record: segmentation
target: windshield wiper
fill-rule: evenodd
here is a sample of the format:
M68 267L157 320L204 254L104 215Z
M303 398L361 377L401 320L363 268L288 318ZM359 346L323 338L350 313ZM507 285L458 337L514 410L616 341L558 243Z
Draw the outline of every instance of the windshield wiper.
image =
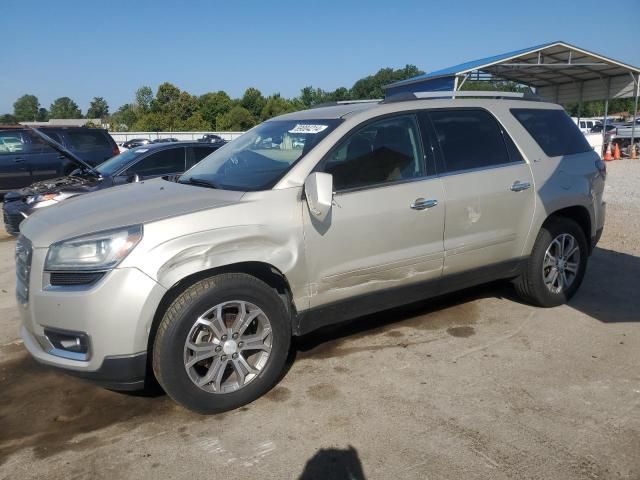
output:
M197 186L207 187L208 188L218 189L220 188L217 184L212 181L197 178L189 177L189 178L185 180L181 180L177 183L189 184Z

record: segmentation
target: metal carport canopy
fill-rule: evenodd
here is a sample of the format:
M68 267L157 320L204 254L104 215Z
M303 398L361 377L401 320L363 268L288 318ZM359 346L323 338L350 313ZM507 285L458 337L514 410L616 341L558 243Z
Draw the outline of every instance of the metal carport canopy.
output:
M466 80L494 78L508 80L535 88L536 94L547 100L564 104L592 100L632 97L637 95L640 82L640 68L582 49L561 41L557 41L464 63L397 82L384 87L387 95L412 91L429 91L458 90Z

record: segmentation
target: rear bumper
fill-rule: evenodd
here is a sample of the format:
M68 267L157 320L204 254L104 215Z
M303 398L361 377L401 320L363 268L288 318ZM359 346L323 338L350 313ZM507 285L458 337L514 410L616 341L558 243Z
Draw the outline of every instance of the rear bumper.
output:
M603 228L601 228L597 230L595 235L592 237L591 242L591 250L593 251L598 243L601 237L603 232Z

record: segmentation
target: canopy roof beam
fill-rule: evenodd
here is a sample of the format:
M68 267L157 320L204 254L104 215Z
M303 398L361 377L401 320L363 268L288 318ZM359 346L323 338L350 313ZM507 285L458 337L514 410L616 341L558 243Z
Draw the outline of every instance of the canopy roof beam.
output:
M540 76L530 72L526 72L526 76L530 77L535 78L549 82L551 84L558 84L558 82L553 82L552 79L540 77ZM575 81L580 82L586 80L564 72L560 76L556 76L556 78L569 78ZM506 67L511 64L506 64L504 65L497 65L491 68L496 68ZM541 65L539 64L529 64L536 67ZM517 73L517 69L515 71L510 73ZM568 66L565 63L564 67ZM568 83L566 82L560 82L563 83ZM496 73L499 75L501 73ZM540 73L542 72L537 72Z

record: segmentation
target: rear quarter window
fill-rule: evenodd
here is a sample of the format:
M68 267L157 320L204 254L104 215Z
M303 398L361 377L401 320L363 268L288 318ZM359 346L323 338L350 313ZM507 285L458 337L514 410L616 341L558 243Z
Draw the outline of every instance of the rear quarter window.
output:
M553 109L524 109L519 108L509 110L533 138L547 156L551 157L588 152L593 150L583 135L565 111Z
M67 131L66 134L70 148L74 150L92 150L98 148L111 148L111 145L105 134L101 131L97 130L87 130L83 131Z

